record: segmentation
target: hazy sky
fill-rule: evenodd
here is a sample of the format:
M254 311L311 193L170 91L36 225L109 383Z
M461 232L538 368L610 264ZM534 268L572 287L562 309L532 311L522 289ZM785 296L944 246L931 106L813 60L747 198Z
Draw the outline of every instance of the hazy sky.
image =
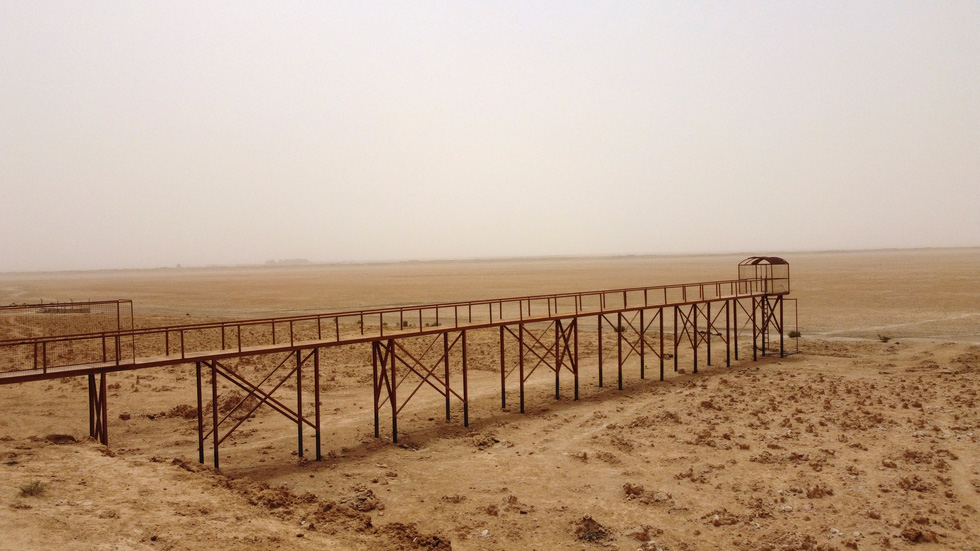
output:
M980 2L460 2L31 2L0 0L0 271L255 263L284 258L348 261L551 255L772 251L819 249L980 245Z

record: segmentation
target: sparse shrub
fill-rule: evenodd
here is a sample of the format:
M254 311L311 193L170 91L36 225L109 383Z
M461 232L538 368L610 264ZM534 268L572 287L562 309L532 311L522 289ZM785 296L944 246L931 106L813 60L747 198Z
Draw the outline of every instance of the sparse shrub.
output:
M38 480L33 480L20 486L21 497L33 497L42 495L46 488L45 484Z
M878 334L878 338L882 343L886 343L890 341L892 337L885 335Z
M788 336L791 338L798 338L802 335L801 334L799 331L795 330L791 331L790 331Z

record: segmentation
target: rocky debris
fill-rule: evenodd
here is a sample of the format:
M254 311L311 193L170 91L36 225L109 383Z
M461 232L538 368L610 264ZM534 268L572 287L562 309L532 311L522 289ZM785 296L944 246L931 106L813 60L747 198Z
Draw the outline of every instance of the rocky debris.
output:
M587 515L575 523L574 533L577 539L581 541L592 542L598 542L605 541L611 538L611 532L604 526L595 520L589 515Z
M495 444L500 442L493 433L476 434L472 439L473 443L478 449L483 450L493 446Z
M644 487L641 485L636 485L629 483L625 483L623 486L624 491L628 500L635 499L643 495L644 493Z
M353 487L355 494L352 496L341 500L340 503L347 506L356 511L363 512L369 512L376 509L383 510L384 506L371 490L361 485Z
M736 514L729 512L725 507L720 509L717 509L701 517L702 520L706 520L713 526L717 527L721 526L734 525L740 523L740 519Z
M912 525L911 525L902 530L901 536L906 540L912 543L938 543L938 534L933 531Z

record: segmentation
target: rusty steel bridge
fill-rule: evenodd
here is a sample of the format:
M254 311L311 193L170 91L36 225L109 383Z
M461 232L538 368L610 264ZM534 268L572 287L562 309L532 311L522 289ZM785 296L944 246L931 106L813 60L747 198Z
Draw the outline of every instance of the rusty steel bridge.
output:
M261 406L268 406L297 425L299 457L304 455L304 425L314 431L316 459L321 460L320 350L343 345L371 346L375 437L380 437L382 409L390 406L392 441L398 442L398 415L416 392L426 385L445 398L446 417L449 421L453 398L462 404L464 426L469 426L467 331L496 329L499 334L501 408L507 408L507 379L516 374L521 413L525 412L525 382L541 366L554 374L556 399L560 398L562 372L573 379L573 399L579 399L579 326L590 319L598 338L598 385L603 387L604 339L615 339L617 388L623 389L623 366L629 357L639 357L641 378L645 378L648 355L659 365L659 380L664 380L667 359L677 372L680 350L690 348L694 373L698 372L699 350L706 352L706 364L711 365L712 344L724 344L726 367L739 358L739 338L750 339L753 360L770 353L785 356L784 304L791 301L795 320L795 299L790 299L789 263L778 257L750 257L739 264L737 279L643 287L367 309L316 314L141 328L135 328L130 300L21 305L0 308L0 318L29 311L56 315L89 314L94 307L115 308L113 328L71 334L45 334L0 340L0 385L82 376L88 378L90 435L103 444L108 444L107 373L193 364L196 375L199 462L204 462L206 442L210 439L214 465L219 466L219 445ZM283 357L261 380L250 380L228 365L230 360L252 356ZM218 378L246 393L231 412L219 415ZM303 391L304 373L311 370L314 400L312 417L304 409ZM288 380L296 384L295 406L274 395ZM210 419L205 420L205 393L210 394ZM670 331L665 332L665 317L672 316ZM412 340L423 353L405 345ZM462 373L451 383L451 371ZM404 383L413 376L415 387ZM513 347L507 362L507 347Z

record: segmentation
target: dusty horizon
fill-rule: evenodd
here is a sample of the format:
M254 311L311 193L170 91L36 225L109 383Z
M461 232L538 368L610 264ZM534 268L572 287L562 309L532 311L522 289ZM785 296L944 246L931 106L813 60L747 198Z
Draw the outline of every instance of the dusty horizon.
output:
M0 275L15 275L144 271L189 270L212 270L247 268L295 268L325 266L373 266L378 265L403 264L528 261L549 261L599 259L658 258L763 256L874 253L958 250L980 249L979 245L866 248L856 248L766 251L638 253L582 254L482 257L435 258L423 259L357 260L321 261L304 258L280 259L270 259L263 262L236 264L215 264L133 267L48 270L0 271Z

